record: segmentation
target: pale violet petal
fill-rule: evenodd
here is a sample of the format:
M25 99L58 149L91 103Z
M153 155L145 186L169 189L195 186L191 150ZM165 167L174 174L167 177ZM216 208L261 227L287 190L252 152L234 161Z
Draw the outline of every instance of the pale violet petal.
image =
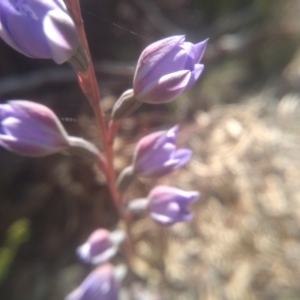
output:
M188 222L192 220L193 218L193 214L191 212L187 211L186 212L182 213L184 212L181 212L180 217L180 221L183 222Z
M195 57L194 63L196 64L200 62L205 52L207 46L208 40L208 39L205 40L200 42L194 45Z
M171 51L164 56L148 73L141 81L140 79L138 86L142 88L145 88L148 84L149 83L158 79L165 75L169 74L186 69L185 67L187 58L187 54L185 49L181 49L180 47L176 47Z
M51 147L38 142L33 141L29 141L29 142L17 139L13 137L4 135L0 135L1 145L2 146L8 150L16 153L20 155L31 157L40 157L52 154L64 149L64 147Z
M70 16L64 12L57 9L49 11L45 18L44 17L43 25L45 36L51 51L53 59L56 63L61 64L67 61L74 54L77 49L79 42L75 26Z
M150 212L149 214L152 219L162 224L167 225L171 224L173 221L173 219L167 216L159 214L154 212Z
M189 42L184 42L182 46L185 50L186 54L186 60L184 68L185 69L192 71L194 69L195 61L195 55L194 46L193 44Z
M177 166L179 168L183 166L190 160L193 153L192 150L184 148L180 149L177 149L172 158L178 161Z
M204 65L200 64L196 64L194 67L194 69L191 73L191 75L189 79L189 81L185 88L185 91L189 89L189 88L193 86L198 79L202 73L204 69Z
M141 80L153 69L155 65L159 63L162 59L176 47L184 42L185 36L172 36L174 37L169 37L158 41L152 44L145 48L140 57L138 61L136 71L134 76L134 80L133 80L136 85L139 85ZM133 88L136 90L136 87Z
M12 38L10 37L8 33L5 29L3 25L2 25L0 21L0 37L11 47L17 51L21 53L26 56L28 56L28 54L27 54L20 49L14 42Z
M183 92L188 84L190 80L191 76L191 72L187 70L184 70L165 75L157 80L148 84L148 86L142 90L139 94L135 95L138 100L142 102L153 104L159 104L169 102L173 100Z

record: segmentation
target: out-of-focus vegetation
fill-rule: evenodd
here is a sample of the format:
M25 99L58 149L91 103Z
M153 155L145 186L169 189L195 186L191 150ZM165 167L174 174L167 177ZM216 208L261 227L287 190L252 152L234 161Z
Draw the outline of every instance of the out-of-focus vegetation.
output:
M6 233L6 237L2 246L0 249L0 283L4 278L9 270L9 268L11 265L19 248L20 245L29 240L30 236L30 222L26 219L19 219L12 224L8 229Z

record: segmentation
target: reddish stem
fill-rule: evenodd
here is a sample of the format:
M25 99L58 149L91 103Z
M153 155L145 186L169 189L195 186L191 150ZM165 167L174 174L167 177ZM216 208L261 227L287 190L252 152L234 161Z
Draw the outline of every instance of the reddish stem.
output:
M89 58L90 62L87 72L83 73L77 73L79 83L82 90L89 100L95 114L100 132L107 161L107 178L108 184L112 194L112 196L117 207L119 203L119 197L116 191L115 182L115 174L113 162L113 151L109 139L108 130L106 126L101 107L100 102L100 92L98 86L97 80L95 74L90 52L86 36L82 18L81 13L80 7L79 0L66 0L67 5L69 9L73 15L79 34L80 40Z
M87 72L83 73L77 73L79 84L82 90L89 100L94 112L100 132L106 157L106 162L100 159L98 162L98 167L103 170L106 177L108 186L112 197L120 216L123 220L125 224L125 230L127 234L127 239L125 245L126 258L128 266L130 266L131 259L133 251L132 250L132 244L130 230L131 219L132 219L131 213L126 210L125 211L123 206L125 202L122 196L118 193L115 181L116 177L113 161L114 161L113 142L119 128L119 123L110 122L108 129L106 126L100 104L100 93L92 62L89 48L84 28L80 7L79 0L65 0L69 10L73 15L79 34L80 40L89 58L90 62Z

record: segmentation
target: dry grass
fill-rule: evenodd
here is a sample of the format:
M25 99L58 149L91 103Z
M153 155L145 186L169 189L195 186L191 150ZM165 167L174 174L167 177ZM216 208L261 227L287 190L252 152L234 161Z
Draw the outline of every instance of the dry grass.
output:
M194 157L187 167L171 176L164 178L160 183L178 186L182 188L200 190L202 194L201 201L193 207L195 218L190 224L180 224L168 229L163 229L150 221L144 219L136 222L132 231L136 240L135 247L137 255L135 266L136 272L146 280L150 289L157 290L162 299L239 300L270 299L291 300L300 298L300 147L299 137L300 133L300 111L297 96L285 95L277 107L263 105L263 96L244 104L216 107L208 113L199 113L194 124L185 127L181 136L183 144L187 144L194 150Z

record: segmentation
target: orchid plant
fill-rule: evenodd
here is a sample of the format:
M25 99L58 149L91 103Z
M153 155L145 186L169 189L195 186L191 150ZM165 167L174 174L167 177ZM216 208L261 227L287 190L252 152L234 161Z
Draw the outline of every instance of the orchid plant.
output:
M126 190L137 177L157 178L167 175L185 165L191 157L192 153L190 149L176 149L176 140L179 133L179 126L164 131L156 132L143 137L138 143L133 154L132 163L117 176L114 167L113 141L117 134L120 123L143 103L158 104L170 102L194 85L205 67L200 63L206 47L207 40L194 44L185 41L185 36L168 37L149 45L139 57L131 89L124 92L114 105L109 123L105 122L100 103L101 99L85 34L78 0L13 0L0 0L0 37L14 49L30 57L51 59L58 64L69 62L76 72L79 85L93 108L103 145L103 150L99 150L91 143L79 137L69 136L53 111L43 105L26 100L12 100L0 105L0 145L8 150L24 156L35 157L45 156L60 152L66 152L92 160L104 174L120 219L125 225L126 232L118 230L111 232L103 228L97 228L82 246L78 246L77 253L80 259L95 266L94 271L81 283L79 287L66 296L65 300L117 300L121 287L121 282L130 264L130 247L126 248L125 266L113 266L109 261L116 254L121 243L130 244L130 228L132 220L132 214L141 211L146 211L154 221L163 226L170 226L178 222L191 221L192 215L188 209L189 205L195 202L200 196L198 191L184 191L174 187L162 186L154 187L145 198L129 200L126 196Z

